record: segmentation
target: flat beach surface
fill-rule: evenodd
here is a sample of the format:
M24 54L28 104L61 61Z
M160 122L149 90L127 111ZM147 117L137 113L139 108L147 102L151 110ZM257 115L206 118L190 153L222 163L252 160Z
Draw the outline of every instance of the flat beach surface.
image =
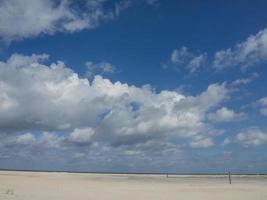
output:
M233 176L232 185L228 184L228 176L202 175L172 175L168 178L164 175L140 175L118 174L96 174L76 173L42 172L28 172L0 171L0 200L12 200L10 199L22 200L109 200L175 200L179 199L184 200L210 200L232 199L235 200L267 200L267 176L260 175L240 176Z

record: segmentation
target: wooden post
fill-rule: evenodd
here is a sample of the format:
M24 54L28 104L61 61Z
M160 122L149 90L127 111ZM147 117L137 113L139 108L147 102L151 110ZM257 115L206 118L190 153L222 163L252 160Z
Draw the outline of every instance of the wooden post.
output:
M168 177L168 172L166 175L167 179Z
M231 174L232 173L228 172L229 182L230 185L232 181L231 180Z

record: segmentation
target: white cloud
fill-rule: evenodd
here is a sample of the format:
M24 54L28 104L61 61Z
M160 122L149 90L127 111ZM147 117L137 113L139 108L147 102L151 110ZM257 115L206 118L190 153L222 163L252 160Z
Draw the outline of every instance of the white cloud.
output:
M47 132L44 132L35 137L34 134L30 133L26 133L16 136L15 141L16 145L17 144L29 145L37 147L54 148L61 148L64 140L66 139L62 136L63 137L60 137L55 134Z
M264 97L259 100L259 104L261 105L261 109L260 110L261 114L267 116L267 97Z
M252 35L246 39L246 41L239 43L233 48L229 48L225 50L221 50L215 53L214 61L213 62L213 66L217 69L223 69L225 68L237 66L242 68L243 69L252 66L256 64L267 60L267 29L266 29L259 31L256 35Z
M88 61L85 63L86 69L86 77L90 78L90 79L94 77L97 74L101 75L110 74L114 73L116 69L115 66L107 62L94 63L90 61Z
M49 57L46 55L39 55L27 56L14 54L5 62L0 62L0 95L1 99L0 126L0 131L7 131L12 132L32 130L38 131L59 132L73 132L70 140L83 141L104 141L109 144L117 146L125 144L130 144L141 143L151 140L166 139L170 137L189 139L197 135L204 135L212 130L212 126L206 122L206 115L213 108L219 105L228 98L229 93L225 84L212 84L203 92L196 96L186 96L176 91L172 91L164 90L157 93L148 85L141 87L132 86L119 82L112 83L111 81L100 76L95 76L91 83L86 79L81 78L69 68L66 67L63 62L52 63L49 65L44 65L43 60ZM39 140L47 146L59 146L64 138L60 137L53 138L53 134L44 133ZM91 132L87 130L88 134L83 132L83 127L89 127L94 130L94 134L91 138ZM55 141L55 144L47 141Z
M183 64L188 57L190 57L191 54L189 53L187 48L185 47L181 47L180 49L176 49L172 52L171 57L171 61L176 64Z
M57 134L48 132L43 132L43 133L36 135L35 135L31 133L26 133L19 135L15 136L13 140L13 136L9 137L6 136L6 138L10 138L10 139L7 143L7 144L11 143L12 144L26 145L30 145L34 147L43 148L65 148L64 146L66 138L65 136L58 136Z
M191 59L187 67L191 73L195 72L200 66L204 64L207 58L207 56L204 52L204 54L202 54Z
M232 82L232 86L236 87L234 86L246 85L250 83L259 77L259 74L255 72L253 73L252 73L250 77L246 78L244 78L238 79Z
M48 148L65 148L62 145L65 139L65 137L61 136L59 136L55 134L48 132L43 132L36 142L36 145Z
M257 128L250 128L246 130L237 134L236 139L237 142L242 145L246 147L253 146L258 146L267 143L267 133L266 133L261 130Z
M99 25L104 20L112 19L119 14L122 10L126 9L128 4L123 2L115 4L114 9L104 9L105 0L82 1L83 9L79 9L79 4L71 0L61 0L57 1L49 0L4 0L0 2L0 11L1 15L0 22L0 37L7 41L17 40L37 36L43 34L53 34L56 32L72 32L94 28Z
M187 48L185 47L181 47L180 49L176 49L172 52L171 57L171 62L176 65L181 67L182 66L183 66L192 73L194 72L205 63L207 58L207 54L205 53L198 55L197 56L189 52Z
M210 64L214 69L221 70L226 68L235 67L240 67L243 71L247 68L267 61L267 29L263 29L256 34L250 36L244 41L237 44L232 48L224 49L215 52L214 57ZM192 73L196 71L207 62L208 57L207 53L202 53L198 55L192 54L194 53L189 52L187 47L181 47L180 49L176 49L172 52L170 61L177 67L184 67ZM258 77L253 76L247 79L241 79L234 82L233 84L239 85L240 84L246 84Z
M202 139L194 140L190 143L190 147L195 148L207 148L213 146L214 144L213 140L210 138L204 138Z
M71 142L83 144L87 144L91 142L92 138L92 137L95 133L95 131L91 128L83 128L81 129L77 128L69 135L69 139Z
M244 113L237 113L232 110L229 109L225 107L223 107L219 109L214 113L210 113L208 114L208 118L210 121L217 122L230 122L243 120L246 116Z
M32 144L36 141L35 140L34 136L30 133L27 133L17 136L16 141L16 143L20 144L24 144L29 145L27 144Z

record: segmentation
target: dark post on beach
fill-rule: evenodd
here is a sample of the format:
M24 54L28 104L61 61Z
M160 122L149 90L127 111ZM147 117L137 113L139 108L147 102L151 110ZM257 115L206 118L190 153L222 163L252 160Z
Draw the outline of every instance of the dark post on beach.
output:
M229 182L230 185L232 181L231 180L231 174L232 173L228 172Z

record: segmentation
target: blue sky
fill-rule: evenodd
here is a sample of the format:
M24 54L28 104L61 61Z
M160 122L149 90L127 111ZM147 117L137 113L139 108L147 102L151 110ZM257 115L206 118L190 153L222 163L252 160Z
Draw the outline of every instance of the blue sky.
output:
M227 1L221 2L207 1L113 0L83 0L79 1L27 0L23 3L18 0L5 0L0 3L0 150L0 168L102 171L173 172L223 172L229 170L242 173L267 173L267 128L266 124L267 110L266 70L267 58L267 26L266 1Z

